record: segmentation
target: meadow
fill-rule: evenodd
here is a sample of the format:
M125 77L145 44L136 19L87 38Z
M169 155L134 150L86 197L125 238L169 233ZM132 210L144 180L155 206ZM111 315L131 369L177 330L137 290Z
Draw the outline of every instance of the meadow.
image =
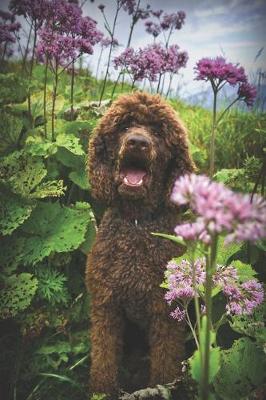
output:
M46 36L40 31L39 20L33 13L32 26L36 31L35 43L28 49L24 59L8 58L7 49L13 45L12 41L1 42L0 105L0 224L1 240L0 263L0 398L7 400L67 399L76 400L86 399L90 358L89 321L90 297L84 286L84 276L86 257L92 245L104 208L92 198L86 169L88 141L97 122L107 108L109 100L138 89L138 84L141 80L132 66L117 62L122 69L120 79L116 82L108 79L108 72L100 80L87 69L76 64L76 60L86 52L91 53L89 43L69 44L68 55L64 53L57 59L59 45L56 51L44 49ZM211 378L209 399L225 400L236 399L262 399L265 394L265 303L256 307L253 313L227 315L221 319L226 301L219 290L213 294L213 314L216 336L214 347L219 348L219 357L209 360L215 372ZM264 195L266 128L266 116L255 103L255 107L243 110L232 106L215 127L215 168L213 180L224 184L235 192ZM183 121L188 131L190 150L199 174L209 174L211 133L213 125L213 111L197 105L191 105L171 95L171 91L163 90L163 76L159 75L154 68L143 79L150 79L152 83L149 89L164 95ZM223 265L234 265L239 274L241 283L254 279L265 282L265 239L260 237L257 241L248 240L226 246L220 245L218 261ZM186 378L189 384L201 381L193 355L196 349L194 338L188 329L187 336ZM102 37L93 42L94 38L82 38L90 41L90 46L96 45ZM115 34L110 25L111 51ZM1 15L3 25L14 22ZM197 389L193 388L189 398L197 398ZM105 395L95 395L92 399L104 399ZM185 65L184 54L178 68ZM50 35L60 35L55 29Z

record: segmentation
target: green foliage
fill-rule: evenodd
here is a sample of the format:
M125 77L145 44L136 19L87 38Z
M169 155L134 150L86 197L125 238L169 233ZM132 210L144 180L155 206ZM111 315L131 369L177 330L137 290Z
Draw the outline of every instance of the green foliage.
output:
M51 141L51 114L52 75L48 72L47 99L47 113L48 121L45 133L43 115L43 89L44 67L35 64L31 84L31 98L32 118L28 115L26 98L28 82L21 78L17 72L0 76L0 102L3 106L0 115L0 229L1 235L0 316L5 336L0 340L0 376L9 376L8 385L18 398L31 400L48 398L82 400L87 396L88 355L90 348L88 333L88 316L90 301L84 286L86 256L90 250L95 237L95 221L92 210L87 202L91 197L86 171L88 139L103 111L91 107L89 102L99 97L99 83L91 76L76 75L75 108L78 112L76 121L66 121L69 108L69 98L70 86L69 75L63 73L60 78L56 108L56 123L55 140ZM232 111L219 125L217 137L217 179L237 190L252 191L262 164L262 149L265 144L265 115ZM251 365L253 370L262 364L260 347L265 341L265 307L260 307L252 316L234 317L230 319L231 332L251 337L258 346L246 338L238 345L226 351L213 347L215 337L212 333L211 364L211 379L221 399L237 398L239 392L244 393L244 386L239 390L240 384L234 379L235 371L239 374L239 381L246 382L247 392L262 381L249 378L242 364ZM200 173L207 171L211 120L211 112L173 100L172 104L188 128L190 150ZM247 249L239 244L224 246L222 240L219 244L218 264L235 265L242 280L252 279L254 272L248 264L256 262L265 246L262 242ZM195 353L190 362L194 379L198 380L200 375L199 353ZM204 257L204 249L196 248L195 257ZM93 399L102 400L107 396L95 393ZM106 94L111 93L113 84L108 81ZM232 344L225 334L224 344L228 347ZM190 248L181 258L189 257L192 253ZM232 381L232 395L228 392ZM217 302L220 296L213 293ZM261 183L257 191L263 190Z
M0 197L0 232L4 235L9 235L22 224L25 220L29 218L33 209L34 209L37 203L26 201L19 196L15 195L11 192L7 192L4 188L1 188Z
M38 282L36 278L34 278L32 274L28 273L22 273L17 275L15 274L8 277L4 278L3 283L4 287L0 293L0 317L5 318L12 317L29 306L36 291L38 286Z
M0 74L0 104L19 103L25 101L27 94L27 82L21 78L22 77L14 73L9 73L7 74Z
M65 286L67 279L65 275L53 269L49 268L45 268L45 266L38 266L37 270L38 284L38 295L43 299L47 300L49 304L53 305L61 303L66 304L69 299L69 295Z
M63 207L58 203L47 202L43 203L40 202L33 211L30 218L22 225L22 236L18 238L14 245L23 241L22 256L25 264L29 264L33 265L42 260L53 252L65 252L74 250L78 248L80 244L84 241L87 228L90 221L89 206L87 203L78 203L74 206L70 207Z
M266 341L266 329L265 325L266 317L266 303L264 302L263 304L256 308L253 314L251 315L233 316L230 322L230 325L233 330L237 332L251 337L252 338L256 339L257 343L259 343L263 346Z
M266 375L266 362L264 353L257 345L248 338L242 338L235 341L231 349L221 351L221 367L214 382L215 390L222 400L241 399L247 396L253 389L264 382Z
M15 150L19 140L23 125L23 120L17 117L11 113L4 110L0 110L0 130L1 134L0 149L0 155L8 154L10 151Z
M249 280L254 279L255 275L256 277L256 272L250 265L242 263L240 260L235 260L233 261L232 261L231 265L233 265L233 267L237 269L237 273L239 278L239 280L241 283L246 281Z
M206 332L207 326L207 320L206 316L203 316L201 321L202 323L201 328L199 334L199 338L200 348L194 352L193 356L189 359L190 371L193 379L199 383L201 380L201 376L203 371L202 364L203 363L202 358L204 353ZM213 382L214 379L218 372L220 368L220 347L212 347L215 343L216 335L214 331L210 331L210 348L209 369L210 373L209 374L209 383Z
M42 159L38 157L32 157L27 154L24 150L20 151L16 151L12 153L0 161L0 182L7 184L10 189L15 193L23 196L27 196L31 194L34 189L42 180L46 176L47 172L44 163Z

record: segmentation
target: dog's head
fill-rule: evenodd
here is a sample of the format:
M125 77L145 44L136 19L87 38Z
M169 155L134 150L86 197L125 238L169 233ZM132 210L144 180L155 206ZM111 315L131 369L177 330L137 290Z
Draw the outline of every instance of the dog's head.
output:
M128 199L142 199L143 204L157 205L169 201L174 181L181 175L193 171L194 166L189 154L185 128L174 111L160 96L138 92L131 95L121 96L110 108L100 121L91 138L89 148L89 173L93 196L109 204L113 203L118 197Z

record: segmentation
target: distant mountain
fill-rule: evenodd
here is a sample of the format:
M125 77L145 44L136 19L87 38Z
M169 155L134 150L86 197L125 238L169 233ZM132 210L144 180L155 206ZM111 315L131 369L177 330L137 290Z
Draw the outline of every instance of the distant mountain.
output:
M213 93L211 88L206 89L208 90L203 91L184 97L184 100L188 103L192 105L199 105L207 109L211 109L213 105ZM219 96L217 106L218 110L226 107L235 99L236 95L237 89L230 87L226 87L228 88L223 88ZM255 103L255 107L260 111L266 111L266 84L262 84L259 88L257 98ZM242 101L235 104L234 107L243 110L248 110L247 106Z

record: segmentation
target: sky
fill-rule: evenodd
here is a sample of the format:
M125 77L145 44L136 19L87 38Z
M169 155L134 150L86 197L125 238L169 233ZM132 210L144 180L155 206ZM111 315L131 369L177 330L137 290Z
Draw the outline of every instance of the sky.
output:
M170 44L178 44L181 50L186 50L189 56L189 60L186 68L181 70L173 85L175 90L178 89L182 97L188 97L192 94L206 90L206 83L195 81L194 66L201 57L209 57L224 56L228 61L241 64L249 75L254 80L259 69L266 72L266 0L154 0L140 0L143 6L150 4L153 10L163 9L167 13L175 12L179 10L185 11L186 15L185 25L179 30L175 31ZM113 21L116 0L100 0L88 1L80 0L84 3L83 7L84 15L88 15L98 21L98 27L107 34L104 28L103 16L98 8L98 4L106 4L105 12L110 25ZM130 18L122 9L118 17L115 35L121 45L115 52L116 56L123 50L129 36ZM145 32L144 23L141 19L137 24L133 33L132 46L137 49L153 42L153 37ZM95 72L99 54L99 47L95 46L94 54L87 59L91 69ZM7 9L9 0L0 0L1 9ZM104 72L107 50L101 65L102 74ZM261 48L262 50L260 57L255 61L255 58ZM111 77L115 78L116 73L113 69ZM161 40L159 35L157 41Z
M189 55L189 60L186 68L181 70L179 78L174 84L178 86L183 96L203 90L206 84L194 80L195 75L193 69L197 61L203 57L209 57L224 56L228 61L241 64L253 80L258 69L266 70L266 0L162 0L154 0L146 1L142 0L143 5L150 4L153 10L162 9L169 13L183 10L186 14L185 24L181 30L177 30L172 37L171 44L178 44L182 50L186 50ZM99 28L104 29L102 14L98 8L98 4L106 4L105 10L108 21L113 21L115 0L96 0L92 3L88 0L84 6L84 12L94 18L98 23ZM121 44L125 45L128 37L130 20L126 13L122 11L119 15L115 36ZM153 42L153 38L145 32L144 23L140 19L133 34L132 47L138 48ZM96 50L90 62L91 66L95 68L95 62L99 56ZM264 48L259 58L255 62L255 58L261 48ZM116 51L116 55L123 50L123 46Z

